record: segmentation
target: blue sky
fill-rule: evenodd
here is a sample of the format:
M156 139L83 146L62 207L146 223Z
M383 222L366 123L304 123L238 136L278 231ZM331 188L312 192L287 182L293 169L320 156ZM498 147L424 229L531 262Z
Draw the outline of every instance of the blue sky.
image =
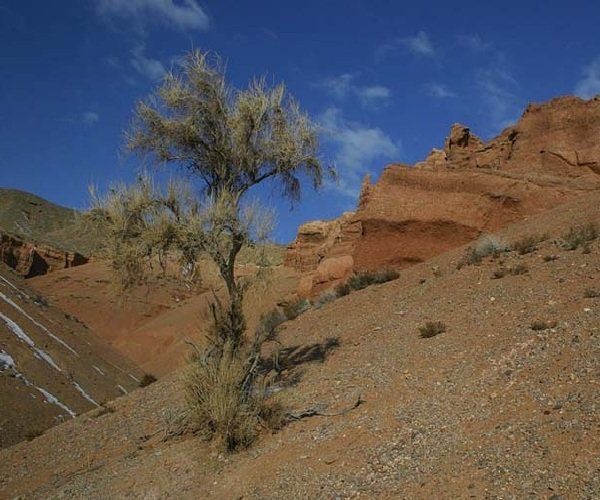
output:
M147 95L177 58L193 47L218 52L227 62L227 76L236 87L244 87L253 75L266 75L271 82L284 81L305 110L328 131L322 136L322 156L336 165L341 179L315 195L307 189L304 201L291 212L289 206L269 191L260 193L264 202L274 206L280 215L274 238L284 242L292 239L300 222L316 218L330 218L354 207L361 180L369 172L375 180L385 165L394 162L413 163L424 158L432 147L440 147L451 123L462 122L483 138L491 138L518 117L529 101L540 102L558 95L575 94L588 98L600 92L600 5L597 1L461 2L394 2L379 0L262 1L218 0L0 0L0 186L28 190L62 205L83 208L88 203L87 186L93 182L104 188L112 181L132 178L139 162L120 153L123 131L129 122L135 101Z

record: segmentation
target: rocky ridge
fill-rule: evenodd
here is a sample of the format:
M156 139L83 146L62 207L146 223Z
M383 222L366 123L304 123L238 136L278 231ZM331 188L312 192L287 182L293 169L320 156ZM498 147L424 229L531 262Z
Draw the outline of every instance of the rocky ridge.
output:
M491 233L514 222L556 206L584 193L600 188L600 99L583 100L576 97L560 97L540 105L530 104L518 122L487 143L472 133L468 127L458 124L453 125L442 149L434 149L425 160L414 165L393 164L386 167L374 185L367 178L363 185L357 210L333 221L315 221L302 225L295 240L288 248L285 263L307 274L298 290L300 294L315 294L339 282L337 275L326 276L325 269L331 266L329 260L347 256L352 259L352 267L344 272L376 269L389 266L400 268L420 262L470 241L483 233Z

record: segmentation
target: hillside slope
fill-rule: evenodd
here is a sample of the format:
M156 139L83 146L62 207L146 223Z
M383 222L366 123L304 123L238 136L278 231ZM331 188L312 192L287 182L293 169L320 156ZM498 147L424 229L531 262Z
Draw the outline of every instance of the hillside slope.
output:
M295 498L561 498L596 498L600 490L600 297L600 239L570 252L559 239L574 224L600 221L600 194L593 193L504 229L498 237L511 242L526 236L549 235L532 252L522 255L513 251L472 266L457 268L467 249L463 247L402 271L399 280L357 292L307 312L282 328L281 339L284 350L280 359L295 385L279 392L281 399L296 410L318 405L328 413L349 408L360 393L364 403L341 416L308 418L292 423L274 435L264 435L251 450L227 457L192 436L162 440L182 400L175 375L115 402L110 413L93 412L54 428L32 442L23 443L0 452L0 496L26 495L30 498ZM446 332L432 338L420 338L419 327L429 320L445 322ZM498 273L500 269L520 269L519 273ZM546 325L534 330L536 321Z
M61 422L118 397L137 387L143 374L132 362L103 344L83 325L53 306L35 292L20 278L0 263L0 448L34 436Z
M89 227L81 224L78 220L75 210L57 205L36 195L15 189L0 188L0 233L5 233L16 236L23 240L48 245L57 249L75 252L88 256L98 246Z
M222 285L214 273L206 272L201 291L193 291L174 278L153 279L150 286L139 286L123 297L114 291L110 269L105 262L96 261L85 265L66 269L30 279L28 283L39 293L61 307L65 311L81 320L109 345L115 348L133 360L146 371L157 376L165 375L181 365L191 348L185 341L204 342L208 314L207 305L213 298L211 289L219 291ZM246 295L245 306L250 328L254 327L261 315L275 306L277 302L294 291L298 283L298 274L291 269L276 265L272 267L267 282L259 284L259 288L251 288Z

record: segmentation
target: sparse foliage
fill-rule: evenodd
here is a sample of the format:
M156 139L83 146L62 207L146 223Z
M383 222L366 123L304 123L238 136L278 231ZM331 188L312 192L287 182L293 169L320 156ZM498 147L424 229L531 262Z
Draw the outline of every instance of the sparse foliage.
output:
M264 79L254 79L246 90L236 90L226 82L223 64L218 57L194 50L185 57L181 67L170 73L149 98L137 104L131 126L126 135L126 148L156 165L175 165L186 171L188 181L172 180L164 191L147 175L141 175L134 186L117 185L104 197L98 196L89 215L107 226L108 257L124 290L143 280L147 266L157 262L164 272L170 255L174 256L184 277L194 281L198 274L197 263L200 255L209 255L226 287L226 297L215 296L210 308L212 320L207 350L192 363L186 379L190 420L209 436L218 438L230 449L249 444L254 436L257 422L263 420L268 392L264 387L259 363L262 345L273 337L274 328L259 327L252 337L247 334L242 302L252 278L236 276L236 263L242 249L266 240L271 226L271 217L247 196L257 184L269 182L293 203L301 198L301 180L307 180L317 189L327 171L319 159L316 127L281 84L270 88Z
M420 335L423 338L430 338L438 335L446 331L446 326L444 322L438 321L432 322L434 321L427 321L423 326L419 327Z
M374 284L381 284L398 278L399 274L396 270L389 268L391 269L385 269L381 271L377 271L373 272L367 271L360 272L352 276L348 279L347 283L351 290L360 290Z
M585 290L584 295L585 298L600 298L600 290L590 288Z
M457 267L459 269L466 265L473 265L480 264L484 258L490 256L497 257L502 253L507 251L511 248L507 244L500 240L491 236L484 236L479 238L475 244L467 249L465 256L458 262Z
M590 242L596 239L600 236L600 230L597 224L593 223L589 223L584 225L575 227L573 225L566 234L561 237L567 250L574 250L582 246L586 248Z
M547 235L530 235L518 240L511 245L511 248L519 254L523 255L531 253L537 250L537 245L543 241L547 239Z
M145 387L150 385L157 381L156 377L152 374L146 373L142 378L139 383L140 388L141 387Z
M537 321L532 322L529 328L535 331L542 331L556 327L557 323L556 321L551 321L535 320Z

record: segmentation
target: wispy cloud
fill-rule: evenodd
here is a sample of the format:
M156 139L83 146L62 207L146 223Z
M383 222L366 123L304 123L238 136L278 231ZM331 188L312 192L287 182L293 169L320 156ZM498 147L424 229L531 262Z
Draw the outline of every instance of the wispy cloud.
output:
M349 95L354 87L351 80L355 79L356 75L348 73L345 73L338 76L330 77L324 79L315 85L324 88L328 93L337 99L343 99Z
M86 126L91 127L98 123L100 119L100 117L98 113L91 111L85 111L81 116L81 122Z
M397 158L400 153L400 144L394 141L380 129L369 127L359 123L346 121L338 108L330 107L320 117L319 122L326 134L325 138L328 143L332 144L335 150L335 158L337 167L340 174L339 179L334 188L343 195L355 198L359 195L361 180L369 171L370 164L376 160L388 160Z
M600 94L600 57L598 57L582 70L583 77L576 85L575 90L575 94L585 99L589 99L599 94Z
M96 0L98 13L108 19L119 19L133 22L139 30L150 24L160 24L184 31L204 31L208 29L210 24L208 16L195 0L182 0L178 2L174 0Z
M518 118L520 110L519 103L515 91L518 86L517 82L503 65L501 55L496 62L487 68L477 71L475 80L485 109L489 116L492 132L496 133L512 123Z
M361 103L366 107L369 106L376 106L387 103L391 95L390 89L386 87L378 85L373 86L363 87L355 89Z
M354 83L354 81L358 75L356 74L345 73L338 76L329 77L316 84L317 87L323 88L333 97L338 100L351 96L356 96L364 107L376 107L387 104L391 96L391 92L389 88L380 85L366 86L361 86Z
M74 124L82 124L87 127L92 127L97 124L100 120L99 114L93 111L86 111L77 116L70 115L57 118L57 121L65 123Z
M156 81L162 78L166 71L164 65L159 60L147 57L145 54L145 48L143 44L138 44L131 52L132 56L130 60L131 65L139 74L152 81Z
M425 31L419 31L415 36L409 37L398 37L388 40L377 48L374 53L374 57L376 61L380 62L392 53L396 52L400 48L404 47L414 54L421 57L435 58L437 54L434 45Z
M408 37L400 39L401 43L407 47L410 51L417 55L422 56L431 57L435 56L435 50L433 45L426 32L420 30L416 35L412 37Z
M444 84L435 83L431 83L426 85L426 89L429 95L438 99L452 98L457 97L456 93L448 89L448 87Z
M492 48L492 44L484 41L482 39L480 36L475 34L476 35L461 35L457 36L457 44L462 47L466 48L473 52L478 53L484 52Z

